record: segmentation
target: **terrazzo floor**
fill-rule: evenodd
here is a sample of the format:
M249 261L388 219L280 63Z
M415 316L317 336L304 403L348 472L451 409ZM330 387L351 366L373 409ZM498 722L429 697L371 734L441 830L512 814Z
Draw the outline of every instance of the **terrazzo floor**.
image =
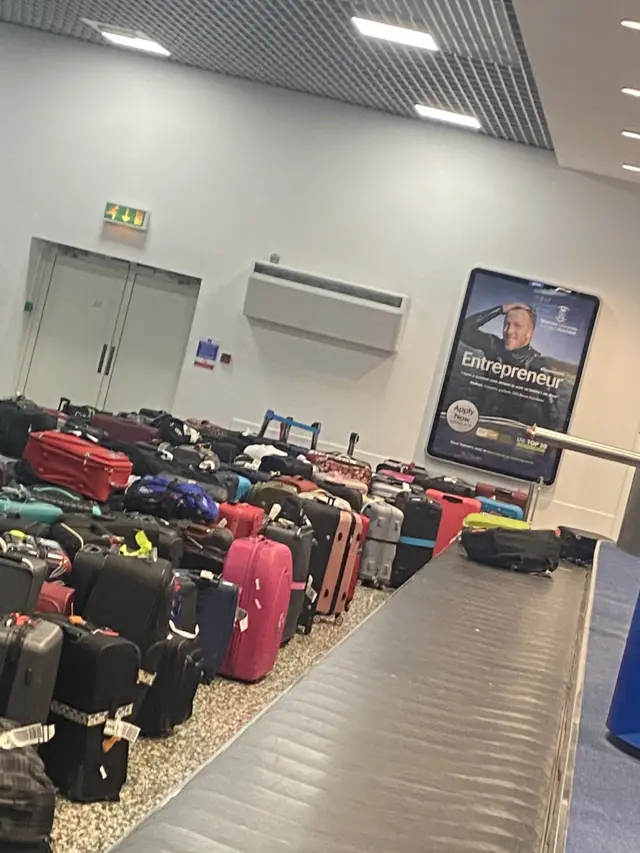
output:
M204 763L231 737L321 658L359 623L382 604L389 595L385 592L359 587L350 609L339 626L332 619L315 625L310 636L296 636L280 653L273 672L259 684L249 685L219 679L212 685L199 687L193 717L170 737L162 740L141 739L133 748L130 756L128 781L122 791L120 802L85 805L72 803L59 797L53 836L53 853L104 853L141 820L173 790Z

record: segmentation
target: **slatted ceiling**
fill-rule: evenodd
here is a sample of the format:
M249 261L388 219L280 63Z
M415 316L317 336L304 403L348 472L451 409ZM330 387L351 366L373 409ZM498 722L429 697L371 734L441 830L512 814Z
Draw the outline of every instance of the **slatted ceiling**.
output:
M0 20L101 44L101 36L81 22L83 18L142 31L171 50L174 61L218 72L415 118L414 103L476 115L488 135L550 149L552 143L511 0L0 0ZM350 23L352 14L431 32L442 50L432 52L362 37Z

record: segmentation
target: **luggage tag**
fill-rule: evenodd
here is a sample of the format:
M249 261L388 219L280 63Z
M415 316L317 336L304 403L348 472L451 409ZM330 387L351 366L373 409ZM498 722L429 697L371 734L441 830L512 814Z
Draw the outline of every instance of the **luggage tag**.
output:
M238 625L239 629L241 633L245 632L248 628L249 623L249 619L248 612L242 608L238 607L236 613L236 621Z
M44 725L39 723L21 727L5 732L0 735L0 750L10 750L47 743L55 736L55 725Z
M135 744L140 734L140 728L132 724L120 719L109 718L106 722L104 728L104 735L111 740L116 741L125 740L131 744ZM103 751L109 751L113 743L106 748L107 741L103 746Z
M269 512L268 516L268 520L272 521L276 521L282 510L282 506L276 502Z
M316 601L318 595L313 586L313 580L312 575L309 575L307 581L305 592L306 595L309 599L312 604Z
M216 527L223 528L227 527L228 523L226 518L222 518L218 523Z

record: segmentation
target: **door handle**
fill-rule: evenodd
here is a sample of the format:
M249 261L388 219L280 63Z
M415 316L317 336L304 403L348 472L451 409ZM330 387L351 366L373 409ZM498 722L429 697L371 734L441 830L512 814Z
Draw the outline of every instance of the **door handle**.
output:
M110 349L109 355L105 371L105 376L109 376L115 352L115 345L112 345Z
M108 346L105 342L103 345L97 369L97 373L101 373Z

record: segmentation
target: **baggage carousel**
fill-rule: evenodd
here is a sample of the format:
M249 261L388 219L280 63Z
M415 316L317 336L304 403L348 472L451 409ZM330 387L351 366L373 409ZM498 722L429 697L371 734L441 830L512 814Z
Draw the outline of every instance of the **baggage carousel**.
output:
M427 850L441 853L541 853L554 848L575 700L575 689L588 594L588 571L561 567L552 578L516 575L467 562L455 545L420 572L277 701L263 712L161 807L112 850L121 853L315 853L323 850L362 853Z

